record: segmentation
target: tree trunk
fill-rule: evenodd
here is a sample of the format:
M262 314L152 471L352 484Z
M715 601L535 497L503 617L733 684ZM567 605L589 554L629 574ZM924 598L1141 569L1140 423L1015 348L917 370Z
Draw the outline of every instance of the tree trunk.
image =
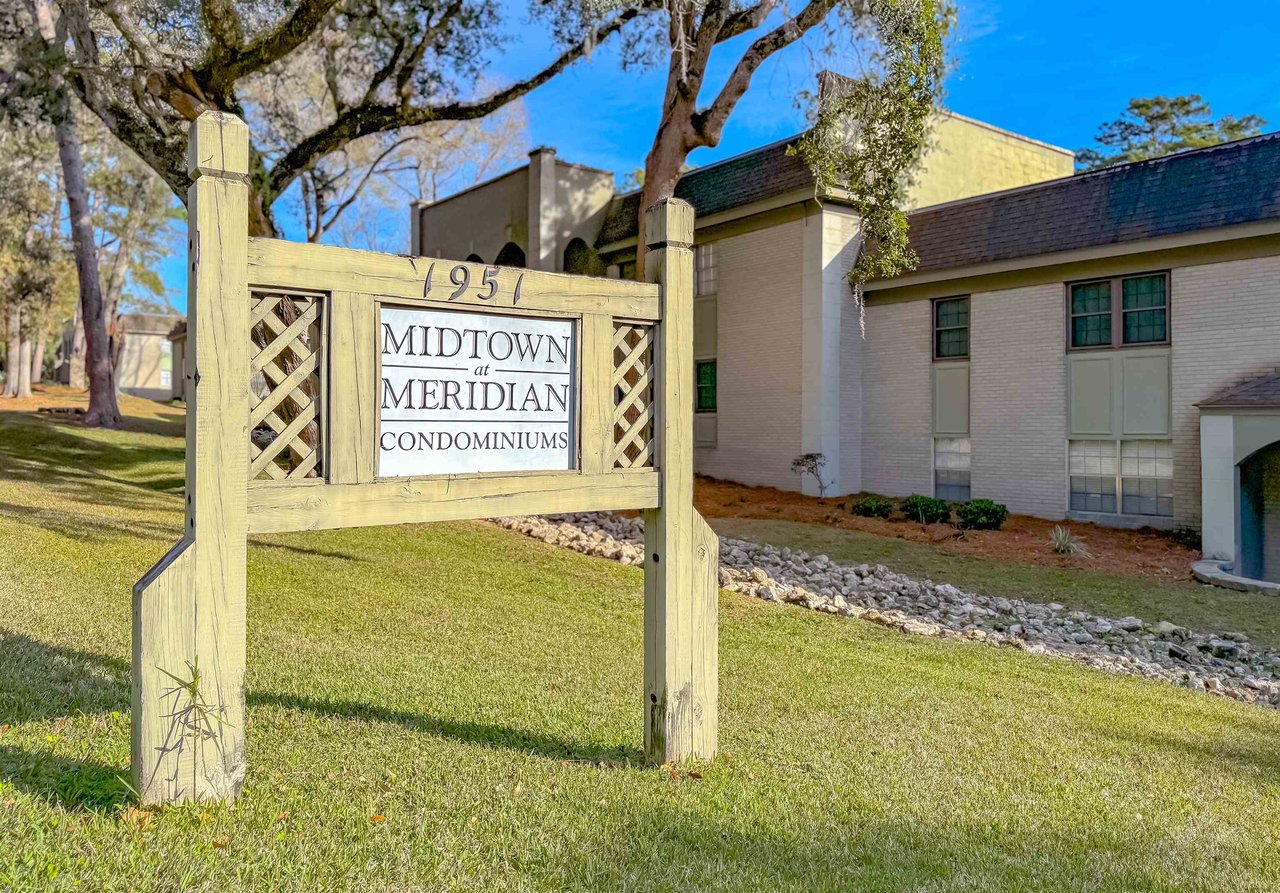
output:
M99 276L97 254L89 208L80 142L69 110L63 121L58 124L55 131L63 170L80 291L80 298L87 350L86 362L89 390L89 405L84 422L89 426L119 427L122 422L117 403Z
M42 382L48 339L47 329L32 338L32 345L30 381L33 386Z
M68 385L75 389L85 389L87 386L85 360L86 346L82 310L78 304L75 313L70 345L70 352L67 358L68 370Z
M31 381L31 368L32 342L30 336L22 338L15 372L17 376L17 391L16 396L20 398L28 398L32 396Z
M89 404L84 423L90 426L119 427L122 422L117 403L104 318L97 252L90 213L81 146L68 91L59 78L53 87L56 92L55 110L56 122L55 131L67 200L80 292L80 303L84 324L87 352L87 370L89 382ZM50 0L34 0L35 19L41 36L50 47L54 47L58 39Z
M644 264L646 251L645 212L659 201L673 197L684 164L689 152L682 128L677 122L687 122L694 111L692 104L677 98L672 106L666 109L649 153L646 157L640 205L638 212L636 256L636 278L641 281L645 280Z
M5 367L6 375L3 395L7 397L16 397L17 393L19 376L17 370L20 361L21 329L21 311L16 302L8 308L6 323L6 362Z

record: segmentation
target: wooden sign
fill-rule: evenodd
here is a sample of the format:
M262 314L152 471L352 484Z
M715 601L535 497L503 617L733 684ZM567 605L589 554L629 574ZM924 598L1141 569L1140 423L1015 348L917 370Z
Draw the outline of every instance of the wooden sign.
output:
M133 589L132 763L135 786L143 803L232 799L239 794L245 774L246 547L253 533L453 520L518 514L631 509L645 513L643 743L653 763L712 757L716 751L718 542L693 506L692 207L680 201L663 201L647 212L646 282L609 280L247 237L248 142L246 125L234 116L205 112L192 125L188 164L193 181L188 196L189 247L186 516L182 539Z
M378 437L379 477L515 471L570 470L576 462L577 368L575 362L575 329L573 320L515 316L454 310L438 311L383 304L380 311L378 335L381 361L381 391Z

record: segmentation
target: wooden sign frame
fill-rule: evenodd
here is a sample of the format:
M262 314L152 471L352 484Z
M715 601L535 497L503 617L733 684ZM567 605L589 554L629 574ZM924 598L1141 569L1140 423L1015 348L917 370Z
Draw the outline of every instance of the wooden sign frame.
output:
M187 401L186 518L182 540L133 588L132 762L134 783L143 803L228 800L239 795L245 774L246 538L256 533L484 518L504 515L630 509L645 511L644 654L645 753L652 763L712 758L716 750L718 539L693 507L692 206L677 200L663 201L647 212L646 282L591 278L247 237L248 130L235 116L207 111L192 124L190 141L188 341L185 375ZM574 320L577 346L577 461L574 470L378 478L376 448L379 395L378 307L382 305L466 309Z

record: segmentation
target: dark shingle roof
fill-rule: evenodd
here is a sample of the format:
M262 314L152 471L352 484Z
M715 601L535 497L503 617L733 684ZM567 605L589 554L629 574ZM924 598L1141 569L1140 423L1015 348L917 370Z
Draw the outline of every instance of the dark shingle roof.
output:
M947 269L1280 218L1280 134L1269 134L1211 147L923 209L910 215L910 241L920 258L919 270Z
M675 192L676 197L692 203L699 218L757 201L815 185L813 175L801 158L787 155L787 147L797 140L798 136L685 173L678 182ZM601 246L636 236L640 200L640 192L615 197L609 206L596 244Z
M1210 399L1197 403L1201 407L1280 407L1280 369L1274 369L1268 372L1253 377Z

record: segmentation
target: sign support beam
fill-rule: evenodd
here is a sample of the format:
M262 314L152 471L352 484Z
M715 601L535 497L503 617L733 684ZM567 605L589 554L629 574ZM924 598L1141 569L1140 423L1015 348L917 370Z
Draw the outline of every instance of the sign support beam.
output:
M242 121L230 114L205 112L192 124L187 166L194 181L189 190L189 322L185 390L187 398L186 516L182 540L133 588L132 784L143 803L231 800L239 795L245 774L244 692L246 617L247 488L249 435L249 310L247 276L248 129Z
M656 346L657 467L663 484L660 506L644 512L645 543L644 660L646 722L644 744L647 759L655 764L711 759L716 754L718 707L718 538L693 506L693 260L694 208L679 199L667 199L646 211L646 280L661 285L662 319Z

